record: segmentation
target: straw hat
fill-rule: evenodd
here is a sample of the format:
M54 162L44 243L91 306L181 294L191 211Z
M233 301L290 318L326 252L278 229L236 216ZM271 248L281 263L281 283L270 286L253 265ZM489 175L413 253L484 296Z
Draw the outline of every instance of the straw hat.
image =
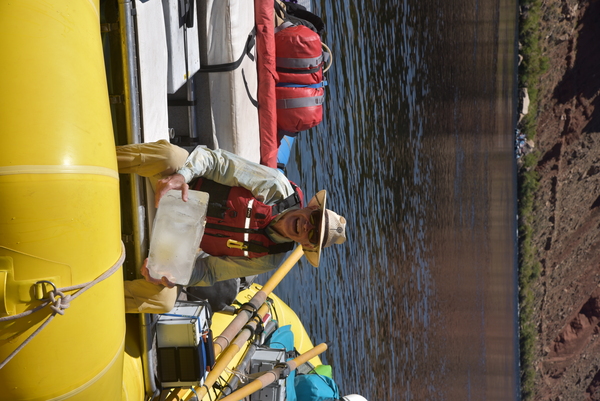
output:
M321 249L328 247L335 243L340 245L346 241L345 231L346 223L345 218L328 209L325 209L326 199L326 191L321 189L309 202L307 207L312 207L317 206L322 212L319 245L312 249L303 247L304 253L307 259L314 267L318 267L320 261Z

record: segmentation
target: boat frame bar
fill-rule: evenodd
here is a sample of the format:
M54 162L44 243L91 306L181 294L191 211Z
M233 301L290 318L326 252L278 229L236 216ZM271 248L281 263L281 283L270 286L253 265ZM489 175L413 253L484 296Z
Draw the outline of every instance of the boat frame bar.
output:
M138 75L137 54L134 16L136 15L134 0L119 0L119 28L122 46L121 46L124 86L126 130L128 143L134 144L142 141ZM152 362L153 342L153 327L155 323L153 316L148 314L141 314L140 319L140 343L146 393L147 399L153 400L160 392L155 383L155 368ZM134 260L136 266L140 266L142 261L142 244L144 240L145 218L139 212L143 203L144 182L140 176L132 176L131 187L132 218L133 222Z

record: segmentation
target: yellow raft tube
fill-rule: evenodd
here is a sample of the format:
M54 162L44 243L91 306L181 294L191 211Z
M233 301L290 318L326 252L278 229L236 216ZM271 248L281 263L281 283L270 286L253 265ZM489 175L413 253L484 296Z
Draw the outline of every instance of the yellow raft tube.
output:
M45 280L60 288L84 284L95 279L120 261L121 255L118 176L100 33L98 2L65 0L35 1L0 0L0 7L0 89L0 206L0 318L17 315L41 304L53 285L39 282ZM58 315L0 370L0 400L119 400L122 396L125 324L121 269L72 300L63 315ZM0 322L0 362L4 360L38 328L53 312L49 306L19 319Z
M0 367L0 401L97 400L144 400L144 387L138 328L128 319L127 339L124 308L119 193L119 183L100 32L98 0L52 0L42 1L0 0L0 89L0 155ZM301 353L313 347L295 312L278 299L274 299L280 325L292 324L297 348ZM218 336L231 317L216 314L212 331ZM251 296L246 291L237 298L242 302ZM311 362L319 366L322 362L315 357ZM68 289L90 284L84 289ZM56 303L47 302L52 294Z

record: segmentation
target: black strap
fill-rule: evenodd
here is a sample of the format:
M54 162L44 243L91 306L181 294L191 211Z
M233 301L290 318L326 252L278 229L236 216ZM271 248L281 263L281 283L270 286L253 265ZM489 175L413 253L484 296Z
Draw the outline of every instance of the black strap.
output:
M284 8L278 1L274 2L276 11L280 12L284 15L284 19L291 22L294 25L304 25L312 30L322 36L325 26L323 20L318 16L310 12L302 5L291 3L286 3Z
M246 311L250 313L251 315L250 319L257 315L257 310L258 312L259 307L249 301L241 305L236 312L238 314L242 311Z
M255 39L256 33L254 27L248 36L242 55L235 61L230 63L217 64L213 65L201 65L199 72L203 73L226 72L232 71L238 68L241 64L245 56L248 55L251 60L253 60L253 55L252 57L251 51L255 44Z
M258 108L259 104L257 100L253 98L248 86L248 84L245 76L244 69L241 70L243 80L247 95L252 105Z
M294 193L283 200L277 203L272 209L272 215L274 216L279 214L285 210L297 205L301 205L301 199L297 192L294 189Z
M319 66L307 69L295 69L280 67L276 67L276 71L285 73L300 74L311 74L317 72L322 69L322 65L319 65Z
M265 229L253 229L237 227L228 226L220 224L212 223L206 223L205 227L207 228L225 231L233 232L237 233L260 234L266 235Z
M194 1L186 0L179 0L178 4L179 10L179 23L180 27L185 24L188 28L192 28L194 25L194 16L195 12L194 7Z
M298 351L296 349L292 349L294 350L288 351L286 353L286 360L293 359L299 356L300 355Z
M214 364L216 360L215 355L213 344L213 334L211 328L210 330L209 328L208 335L206 350L207 365L212 367Z
M227 210L227 201L231 187L206 179L200 178L190 183L190 188L206 192L210 194L207 210L207 217L222 219Z
M276 254L288 252L294 248L294 242L287 242L274 244L268 247L251 242L244 242L244 244L248 246L247 251L254 253L259 253Z
M320 35L324 32L325 26L324 22L320 17L313 13L309 11L303 6L299 4L291 3L286 3L287 13L301 19L310 22L314 27L317 33Z

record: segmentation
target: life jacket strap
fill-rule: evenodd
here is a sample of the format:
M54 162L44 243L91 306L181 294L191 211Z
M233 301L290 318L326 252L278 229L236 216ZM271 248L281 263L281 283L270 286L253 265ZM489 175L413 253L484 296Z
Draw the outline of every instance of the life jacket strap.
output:
M296 189L297 187L296 185L290 182L294 190L294 193L278 203L272 207L272 214L273 216L277 215L286 210L290 208L301 204L301 199Z
M266 235L265 229L251 229L247 228L235 227L219 224L214 223L210 223L206 222L205 228L238 233L257 234L261 234ZM205 232L205 235L213 235L211 234Z

